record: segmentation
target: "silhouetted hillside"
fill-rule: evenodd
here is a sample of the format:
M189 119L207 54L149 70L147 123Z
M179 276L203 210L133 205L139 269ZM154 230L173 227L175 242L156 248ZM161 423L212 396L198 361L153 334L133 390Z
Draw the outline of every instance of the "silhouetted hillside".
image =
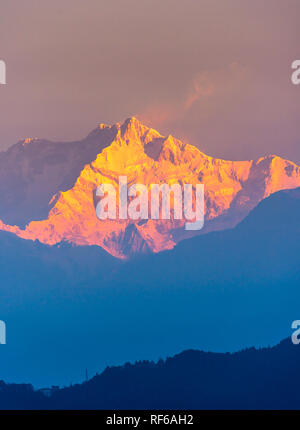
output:
M289 338L273 348L256 349L252 348L234 354L205 352L194 350L188 350L164 361L153 362L143 361L116 367L109 367L101 374L84 383L55 391L50 398L44 396L39 392L33 392L30 386L0 384L0 409L16 408L85 409L300 409L300 394L299 390L300 378L297 372L297 365L300 359L300 346L294 346Z

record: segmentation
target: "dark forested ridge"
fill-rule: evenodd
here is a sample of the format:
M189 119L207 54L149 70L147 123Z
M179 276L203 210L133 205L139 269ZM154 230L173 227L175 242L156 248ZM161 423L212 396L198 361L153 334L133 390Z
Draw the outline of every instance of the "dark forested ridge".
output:
M143 361L116 367L108 367L102 373L83 383L56 390L49 398L40 391L34 391L30 385L21 385L0 383L0 405L1 409L108 409L300 409L300 394L299 390L300 378L297 371L297 365L300 359L300 346L293 345L290 339L286 339L277 346L259 349L252 348L235 353L216 353L188 350L165 360L155 362Z

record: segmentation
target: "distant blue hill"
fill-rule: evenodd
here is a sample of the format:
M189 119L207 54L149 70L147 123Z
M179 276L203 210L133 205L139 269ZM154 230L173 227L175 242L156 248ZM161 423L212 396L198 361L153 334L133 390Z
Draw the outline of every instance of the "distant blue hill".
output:
M232 284L236 287L255 283L259 283L263 280L271 281L292 279L300 273L300 258L299 254L300 246L300 188L296 189L278 192L264 200L234 229L210 233L203 236L199 236L179 243L173 250L150 256L146 258L142 257L122 267L122 275L125 279L132 278L133 282L152 283L153 281L169 285L183 283L196 286Z

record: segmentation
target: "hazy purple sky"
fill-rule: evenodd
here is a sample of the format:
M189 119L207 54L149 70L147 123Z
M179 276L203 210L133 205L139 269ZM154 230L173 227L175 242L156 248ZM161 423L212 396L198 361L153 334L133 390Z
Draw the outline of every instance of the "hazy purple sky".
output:
M293 86L290 81L292 60L300 59L300 0L63 0L0 0L0 58L7 63L7 86L0 86L0 148L5 149L23 137L41 137L59 140L81 139L100 122L112 123L121 121L134 114L164 134L170 133L195 145L210 155L234 159L251 158L270 153L281 155L300 163L300 86Z

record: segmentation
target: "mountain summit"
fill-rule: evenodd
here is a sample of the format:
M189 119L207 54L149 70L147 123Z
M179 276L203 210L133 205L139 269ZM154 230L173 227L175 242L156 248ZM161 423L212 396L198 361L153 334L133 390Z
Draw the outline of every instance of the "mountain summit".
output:
M36 240L51 245L64 241L80 245L98 245L116 257L125 258L137 253L156 252L173 248L178 241L187 237L184 227L184 220L113 220L101 221L97 218L95 208L95 191L100 183L109 183L117 186L119 176L127 176L128 184L139 183L146 185L168 183L192 184L203 183L205 187L205 227L200 233L233 227L247 215L260 201L276 191L300 186L300 168L294 163L273 155L249 161L229 161L213 158L204 154L195 147L169 136L165 137L155 130L144 125L138 119L131 117L122 124L108 125L101 124L81 141L60 143L37 139L22 141L0 154L0 187L2 199L0 210L0 229L11 232L25 239Z

